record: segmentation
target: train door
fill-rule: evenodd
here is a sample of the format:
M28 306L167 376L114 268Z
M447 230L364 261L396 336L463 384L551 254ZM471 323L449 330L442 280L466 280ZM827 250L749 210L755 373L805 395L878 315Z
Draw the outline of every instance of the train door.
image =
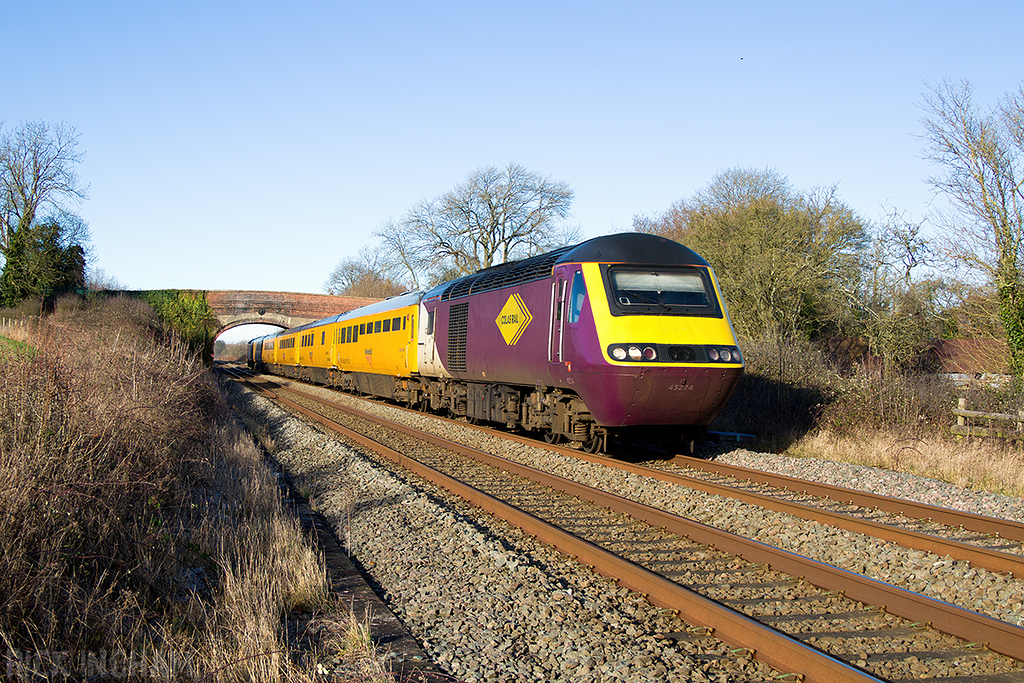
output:
M569 266L562 265L555 268L553 273L551 295L550 326L548 357L550 364L561 365L563 361L564 349L565 317L564 313L567 287L570 280Z
M438 302L436 298L429 302L421 302L419 309L419 331L417 344L418 348L418 369L421 374L427 376L451 376L444 368L436 347L435 336L436 322L435 318L438 310Z

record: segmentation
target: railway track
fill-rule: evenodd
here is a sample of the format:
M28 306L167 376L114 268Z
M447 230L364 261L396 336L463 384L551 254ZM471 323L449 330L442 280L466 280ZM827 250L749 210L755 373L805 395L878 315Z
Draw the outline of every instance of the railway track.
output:
M973 671L1007 681L1024 680L1022 664L991 650L1020 656L1024 651L1021 629L765 546L682 520L666 513L505 461L487 465L488 455L434 440L433 450L421 448L422 435L393 424L368 428L382 441L392 441L391 456L428 474L446 487L463 489L456 479L474 482L461 495L528 526L535 535L647 594L652 601L677 611L683 617L775 667L780 673L811 680L894 680L922 677L950 677ZM311 398L293 398L295 408L310 412ZM415 465L394 449L422 453ZM340 410L334 406L313 411L316 420L329 421L322 413ZM925 625L929 621L941 627L942 632ZM986 640L990 651L976 641Z
M649 461L638 464L586 453L576 449L540 444L536 440L487 427L456 422L461 425L503 438L543 448L579 459L725 497L895 543L901 546L967 562L973 566L1024 579L1024 523L997 518L793 478L681 455L666 461Z
M732 497L860 533L895 542L904 547L922 550L969 562L975 566L1024 578L1024 524L1013 520L999 519L951 509L748 469L741 467L678 455L668 463L647 463L651 467L670 474L669 480L706 491Z

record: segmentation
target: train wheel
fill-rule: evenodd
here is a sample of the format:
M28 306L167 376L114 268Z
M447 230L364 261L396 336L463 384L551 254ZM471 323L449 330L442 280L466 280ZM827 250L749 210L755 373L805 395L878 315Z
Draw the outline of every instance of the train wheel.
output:
M556 445L562 442L563 436L561 433L556 433L550 427L544 431L543 435L545 442L552 445Z
M582 441L582 447L585 452L592 454L597 454L603 450L603 442L604 440L601 435L596 435Z

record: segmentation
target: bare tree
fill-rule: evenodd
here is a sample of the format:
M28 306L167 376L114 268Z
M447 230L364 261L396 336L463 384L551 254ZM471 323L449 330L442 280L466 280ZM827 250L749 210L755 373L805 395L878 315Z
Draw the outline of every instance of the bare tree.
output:
M924 95L926 156L942 168L940 174L929 178L930 184L953 201L953 210L939 219L946 233L945 250L955 263L978 275L996 291L1000 313L1011 353L1011 369L1018 378L1024 373L1024 284L1021 279L1024 266L1024 138L1024 88L1007 95L988 113L980 112L973 101L973 88L968 81L954 82L947 79Z
M385 245L363 246L357 257L344 259L335 267L324 286L325 292L335 295L382 299L400 294L406 290L397 276L395 265L388 257L388 253Z
M409 210L404 223L405 238L403 255L420 271L428 273L428 279L436 280L438 275L466 274L497 264L533 255L578 238L578 231L564 225L575 193L565 182L555 181L532 172L517 164L510 164L504 168L489 167L476 170L461 184L438 198L422 201Z
M66 203L76 203L87 197L87 188L80 183L75 169L83 156L78 150L79 136L74 128L61 124L50 125L44 122L29 122L0 137L0 255L6 256L16 232L24 228L31 228L44 214L59 218L62 224L84 230L82 219L73 220Z
M399 271L408 278L410 286L408 290L413 291L421 289L422 265L425 256L417 252L417 244L405 235L402 228L390 218L374 231L374 236L379 238L382 242L383 252L380 257L387 260L396 279L400 279Z
M939 335L952 324L952 318L944 308L943 300L951 294L950 284L936 277L915 278L914 269L933 264L932 245L920 234L925 223L913 221L895 207L889 207L886 218L873 240L863 285L859 336L865 338L873 354L881 357L883 370L887 373L895 367L910 367L920 359L920 352L927 342Z
M127 289L115 276L107 274L105 270L101 268L88 270L86 277L86 288L92 291L114 291Z

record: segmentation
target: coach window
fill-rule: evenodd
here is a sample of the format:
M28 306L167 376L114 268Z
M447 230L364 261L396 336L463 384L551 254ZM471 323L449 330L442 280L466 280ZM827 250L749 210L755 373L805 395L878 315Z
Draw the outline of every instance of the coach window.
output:
M397 331L401 329L401 324L402 318L397 317L392 320L392 330Z
M574 276L571 292L570 301L570 306L568 318L568 323L574 323L578 321L580 317L586 296L586 289L584 279L581 271L577 271Z
M327 331L322 331L321 344L321 345L325 344L326 332Z
M383 320L381 332L390 332L391 320L389 319L384 319L386 320Z
M359 333L361 334L365 334L365 327L366 327L365 323L360 323L359 328Z
M377 320L374 324L374 333L380 333L381 331L382 322L381 320Z

